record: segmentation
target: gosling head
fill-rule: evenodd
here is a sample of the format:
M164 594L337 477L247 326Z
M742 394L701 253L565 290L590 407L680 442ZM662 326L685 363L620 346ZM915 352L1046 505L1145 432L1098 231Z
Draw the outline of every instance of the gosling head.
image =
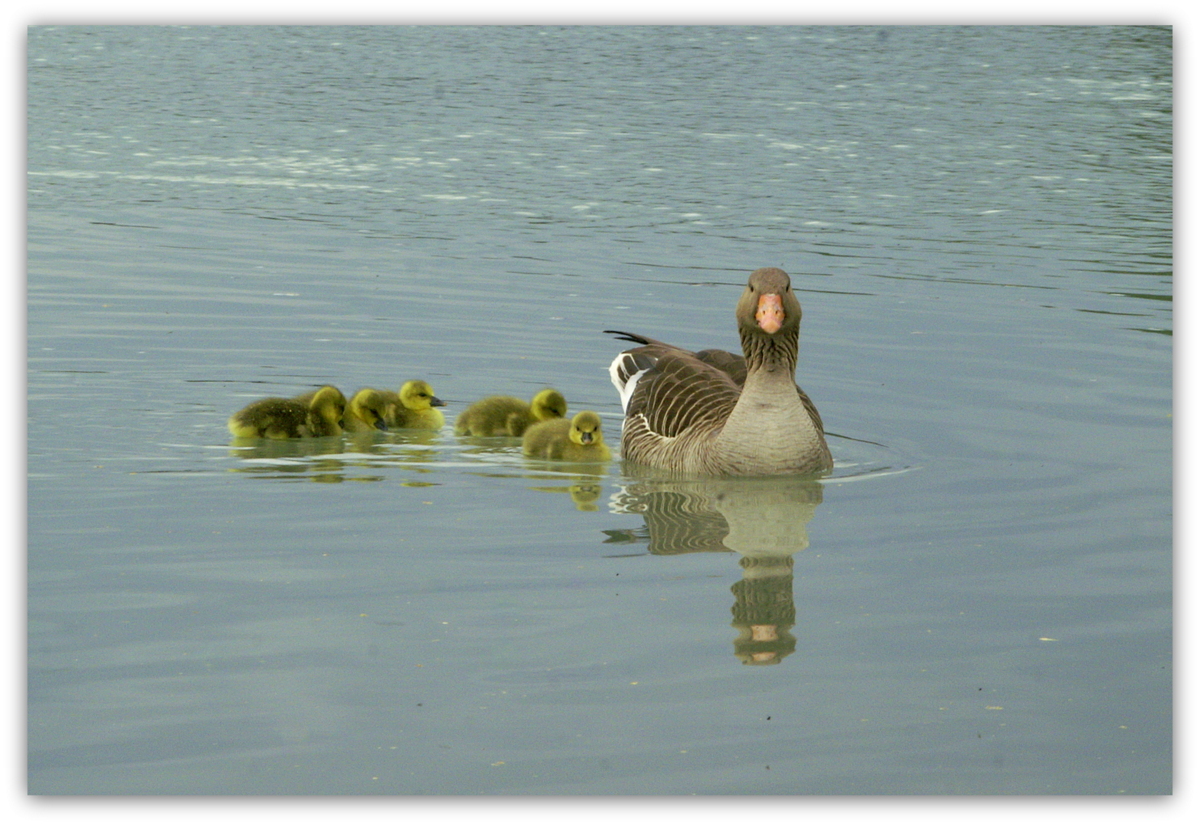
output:
M387 426L384 416L386 408L386 401L377 389L365 388L355 393L349 403L349 410L352 415L378 430L387 431Z
M532 398L531 410L535 420L540 421L565 417L567 410L567 403L563 395L556 390L549 388L540 391Z
M597 413L590 411L583 411L574 416L571 422L569 437L576 444L586 447L603 444L603 437L601 429L601 421Z
M340 431L342 421L346 407L346 400L343 394L334 386L326 385L314 393L309 405L310 410L329 425L335 434Z
M433 407L446 406L445 402L435 396L431 386L423 380L413 380L405 383L401 388L398 394L402 405L408 409L416 411L423 411Z

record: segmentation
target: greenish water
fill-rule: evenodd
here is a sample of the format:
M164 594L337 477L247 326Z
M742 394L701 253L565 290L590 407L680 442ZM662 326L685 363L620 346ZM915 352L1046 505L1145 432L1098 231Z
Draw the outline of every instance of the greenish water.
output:
M28 791L38 794L1160 794L1172 791L1172 50L1168 28L619 28L33 27L28 38ZM628 329L691 347L737 347L731 311L749 271L768 264L789 270L805 310L798 377L824 416L837 468L823 483L654 483L622 467L572 468L526 462L514 444L395 434L248 450L231 446L224 420L247 401L333 382L345 391L425 377L454 415L479 396L559 387L574 410L596 409L616 445L621 411L605 369L621 346L600 330Z

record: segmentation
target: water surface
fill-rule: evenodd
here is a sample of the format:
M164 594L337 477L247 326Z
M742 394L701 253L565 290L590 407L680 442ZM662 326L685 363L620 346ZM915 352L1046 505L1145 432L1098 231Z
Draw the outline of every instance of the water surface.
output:
M1168 793L1171 789L1172 32L1138 27L671 28L32 27L28 39L28 777L33 794L551 794ZM823 414L837 466L829 479L660 483L621 465L571 467L525 461L513 443L402 433L245 448L230 443L224 420L247 401L335 382L343 391L425 377L454 415L477 397L559 387L574 410L598 410L615 445L622 415L605 369L621 346L600 330L627 329L691 347L737 347L731 312L748 272L763 265L789 270L805 310L798 377Z

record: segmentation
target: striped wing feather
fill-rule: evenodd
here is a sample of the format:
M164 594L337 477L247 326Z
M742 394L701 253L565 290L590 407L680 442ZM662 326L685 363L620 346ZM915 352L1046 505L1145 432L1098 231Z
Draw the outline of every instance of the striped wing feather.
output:
M639 391L634 395L626 414L631 416L651 410L646 416L647 429L658 435L674 437L700 421L723 421L733 408L748 374L744 356L717 349L707 349L692 353L646 336L614 330L604 330L623 339L643 346L626 352L623 378L627 380L638 369L649 369L639 382ZM824 434L823 422L815 405L797 384L796 389L804 406L818 429ZM700 402L686 409L666 402L693 393ZM680 393L681 386L694 387L686 393ZM732 401L729 393L732 386Z
M643 416L647 427L651 432L664 437L674 437L698 425L719 427L730 414L740 395L740 388L727 374L704 363L690 353L678 350L660 354L654 367L640 379L637 392L631 400L628 417Z

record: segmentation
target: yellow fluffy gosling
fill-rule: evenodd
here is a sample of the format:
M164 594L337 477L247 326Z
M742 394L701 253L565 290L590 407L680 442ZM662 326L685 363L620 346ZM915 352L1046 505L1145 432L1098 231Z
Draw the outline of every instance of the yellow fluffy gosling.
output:
M332 436L342 433L341 423L347 403L342 393L335 387L326 385L317 390L291 398L267 398L254 402L232 415L228 421L228 429L236 437L257 437L277 439Z
M548 388L537 393L529 403L513 396L495 396L482 399L473 403L456 418L455 434L481 437L500 436L521 437L533 423L566 417L567 402L559 391Z
M535 423L526 432L523 439L523 451L526 456L544 459L559 459L578 462L605 461L611 459L611 452L603 440L600 417L593 411L582 411L569 420L562 418Z
M344 429L349 432L363 432L384 431L388 430L387 415L389 402L384 393L372 388L361 388L350 398L343 421ZM388 394L396 397L393 393Z
M445 402L435 396L432 387L424 380L413 380L405 383L397 394L380 392L389 402L386 414L386 423L392 428L428 429L433 430L441 429L445 422L444 415L437 407L445 406Z

